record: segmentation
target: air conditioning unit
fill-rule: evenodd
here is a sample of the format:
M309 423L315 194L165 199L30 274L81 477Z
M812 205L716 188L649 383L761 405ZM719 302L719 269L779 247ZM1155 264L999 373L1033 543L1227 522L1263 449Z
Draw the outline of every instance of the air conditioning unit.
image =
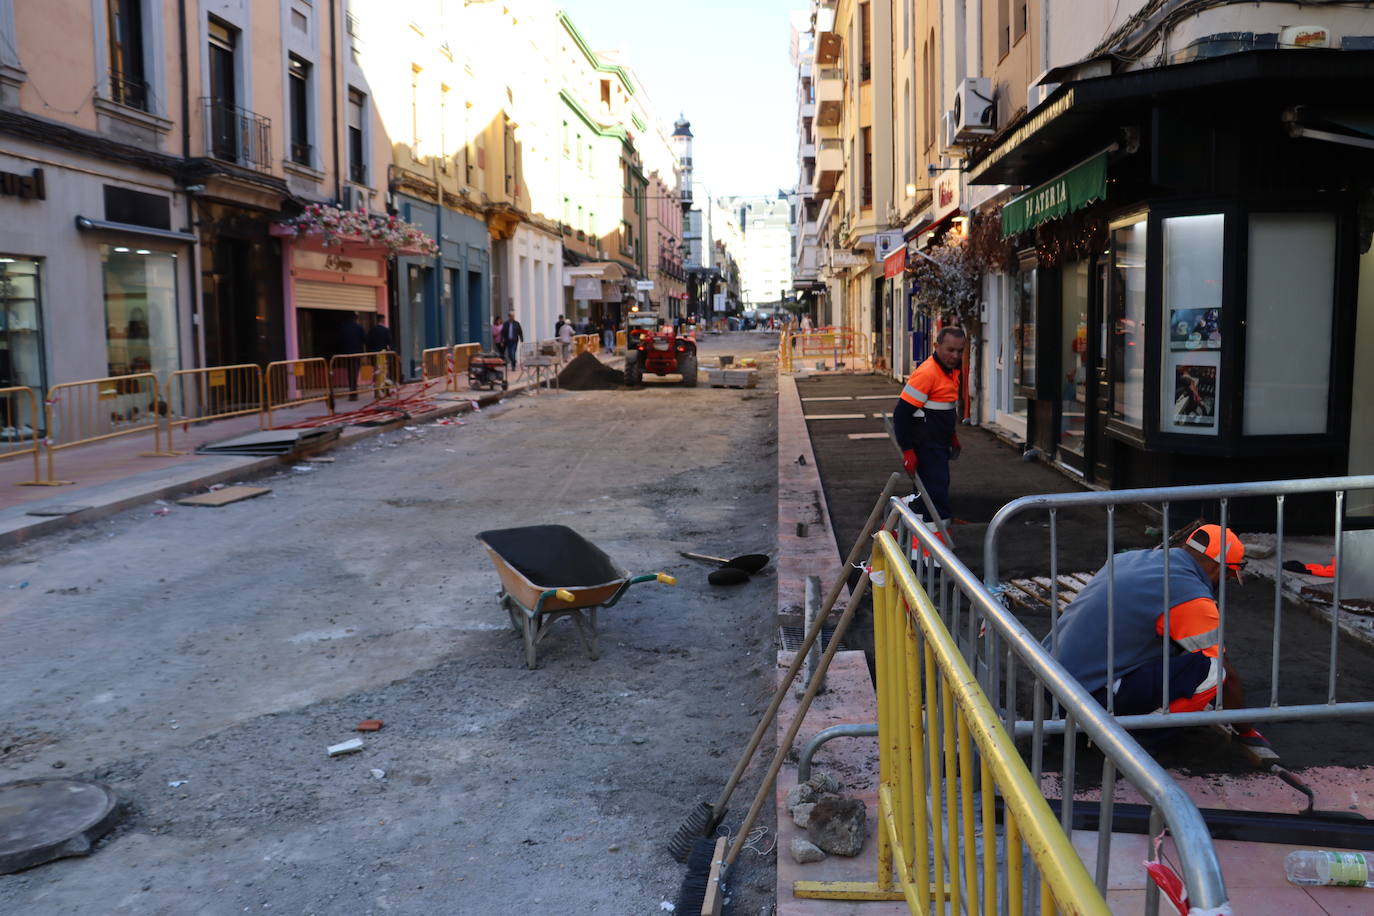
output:
M996 127L995 121L996 107L990 79L985 77L965 79L959 83L953 110L956 139L962 141L992 134Z
M1047 84L1042 84L1034 82L1027 87L1027 112L1032 111L1044 102L1046 98L1050 95L1058 88L1059 84L1055 83Z
M957 119L955 110L948 110L943 113L941 117L939 137L941 155L963 154L963 145L957 137Z

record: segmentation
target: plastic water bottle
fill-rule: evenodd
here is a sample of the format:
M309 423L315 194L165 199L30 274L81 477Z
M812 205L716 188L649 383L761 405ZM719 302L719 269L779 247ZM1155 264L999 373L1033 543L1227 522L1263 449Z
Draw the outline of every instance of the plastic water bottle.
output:
M1321 886L1329 885L1334 886L1374 887L1370 872L1370 864L1366 855L1362 853L1341 853L1322 850L1297 850L1289 853L1284 860L1287 879L1296 885Z

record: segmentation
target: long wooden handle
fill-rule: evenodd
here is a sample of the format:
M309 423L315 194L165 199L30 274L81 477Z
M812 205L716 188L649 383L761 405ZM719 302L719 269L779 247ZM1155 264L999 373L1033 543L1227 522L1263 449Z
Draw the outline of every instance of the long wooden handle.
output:
M723 565L729 563L729 559L725 558L684 551L680 551L680 555L685 557L691 559L713 562Z
M761 742L805 660L822 631L824 623L846 584L848 571L860 558L883 516L883 511L900 482L899 474L892 473L874 506L860 534L845 561L844 566L835 577L826 598L811 624L786 673L782 679L765 714L760 720L742 756L739 760L713 810L713 818L718 821L743 774ZM831 637L830 646L838 645L841 632L838 628ZM816 670L823 678L825 661Z

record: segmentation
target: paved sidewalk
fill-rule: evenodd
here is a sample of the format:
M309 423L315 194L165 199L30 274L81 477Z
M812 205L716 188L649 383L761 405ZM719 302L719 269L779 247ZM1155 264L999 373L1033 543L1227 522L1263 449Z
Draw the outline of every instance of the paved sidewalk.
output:
M100 519L137 505L229 482L244 482L299 460L302 456L242 457L195 454L196 446L260 429L257 414L206 423L176 430L171 441L175 456L147 456L155 448L152 430L55 452L53 456L54 478L73 482L62 486L24 486L33 479L33 463L29 455L0 460L0 546L12 545L71 526ZM310 452L316 454L405 426L433 422L533 390L533 379L520 378L506 391L471 391L461 379L459 391L443 393L435 382L433 409L378 426L345 426L339 438ZM329 414L322 403L272 412L273 426L278 427ZM340 403L342 408L356 411L372 402L365 398ZM421 382L403 385L404 396L422 390ZM624 358L597 354L602 361L615 366ZM45 479L47 455L40 454L40 469Z

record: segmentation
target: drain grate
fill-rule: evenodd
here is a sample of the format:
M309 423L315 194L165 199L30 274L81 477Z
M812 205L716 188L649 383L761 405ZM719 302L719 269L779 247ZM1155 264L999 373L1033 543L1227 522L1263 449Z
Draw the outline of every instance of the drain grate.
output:
M782 634L782 648L787 651L797 651L801 646L805 637L805 628L801 626L782 625L780 629ZM822 628L819 644L822 652L829 646L835 627L826 626ZM839 644L839 649L844 650L849 648L842 639Z

